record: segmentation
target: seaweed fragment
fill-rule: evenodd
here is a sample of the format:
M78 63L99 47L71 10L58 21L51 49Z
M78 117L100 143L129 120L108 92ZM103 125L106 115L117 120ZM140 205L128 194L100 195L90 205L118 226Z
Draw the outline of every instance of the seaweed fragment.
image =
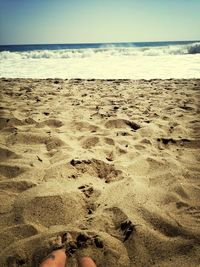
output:
M135 229L135 225L132 225L134 224L130 221L126 221L120 224L122 225L120 226L122 231L123 231L124 238L123 242L124 242L129 239L132 233Z

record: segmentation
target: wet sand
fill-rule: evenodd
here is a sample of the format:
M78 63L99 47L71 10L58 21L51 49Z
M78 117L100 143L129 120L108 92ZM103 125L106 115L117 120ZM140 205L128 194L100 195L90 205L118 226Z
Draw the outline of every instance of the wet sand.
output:
M0 266L36 266L53 249L64 246L72 254L68 267L76 267L75 258L79 255L88 255L94 258L98 267L173 266L199 266L200 262L200 155L200 128L199 115L200 79L182 80L72 80L50 79L43 80L21 79L0 79L1 98L0 123ZM72 234L71 240L67 240L67 232Z

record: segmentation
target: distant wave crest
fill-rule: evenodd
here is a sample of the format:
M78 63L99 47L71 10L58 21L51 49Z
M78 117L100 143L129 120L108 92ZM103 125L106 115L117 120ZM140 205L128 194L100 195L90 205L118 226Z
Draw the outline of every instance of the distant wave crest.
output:
M8 60L31 59L72 59L76 58L99 57L109 57L116 56L114 57L127 56L154 56L177 55L196 54L200 53L200 43L194 43L186 45L177 45L154 47L133 47L135 46L126 47L108 46L100 48L76 49L47 50L39 50L24 52L12 52L6 51L0 52L0 60Z
M200 43L197 43L193 44L193 45L189 47L188 52L190 54L196 54L200 53Z

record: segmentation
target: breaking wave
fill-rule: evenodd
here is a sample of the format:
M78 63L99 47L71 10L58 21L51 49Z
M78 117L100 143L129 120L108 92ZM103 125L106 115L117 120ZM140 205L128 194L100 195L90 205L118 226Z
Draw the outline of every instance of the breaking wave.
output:
M0 60L11 59L15 60L22 59L57 59L61 58L66 59L96 57L119 57L123 56L124 57L129 56L127 57L142 56L156 56L177 55L196 54L200 53L200 42L195 43L184 45L175 45L152 47L141 47L129 46L124 47L112 46L114 45L98 48L76 49L45 50L38 50L22 52L12 52L6 51L0 52Z

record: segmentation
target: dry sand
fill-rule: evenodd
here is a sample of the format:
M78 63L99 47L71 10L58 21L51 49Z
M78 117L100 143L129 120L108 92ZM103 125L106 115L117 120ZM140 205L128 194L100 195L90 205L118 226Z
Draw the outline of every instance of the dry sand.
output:
M200 266L200 182L199 178L200 140L199 108L200 90L200 80L132 80L63 80L1 79L0 140L0 266L36 266L47 253L53 249L64 246L73 254L68 267L76 266L75 259L77 255L91 255L95 260L98 267L171 266L181 267ZM67 240L67 233L71 233L72 241Z

